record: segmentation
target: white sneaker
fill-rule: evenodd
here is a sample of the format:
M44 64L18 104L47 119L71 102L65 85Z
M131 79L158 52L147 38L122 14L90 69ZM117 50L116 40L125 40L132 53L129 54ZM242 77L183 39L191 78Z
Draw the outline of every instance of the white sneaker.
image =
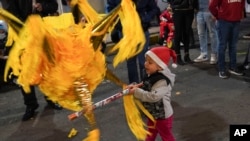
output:
M210 63L212 65L216 64L217 62L217 58L216 54L211 54Z
M181 42L180 41L180 46L184 46L185 45Z
M247 70L250 69L250 63L248 63L248 64L243 67Z
M203 54L201 54L193 61L196 62L203 62L208 60L208 59L207 55Z

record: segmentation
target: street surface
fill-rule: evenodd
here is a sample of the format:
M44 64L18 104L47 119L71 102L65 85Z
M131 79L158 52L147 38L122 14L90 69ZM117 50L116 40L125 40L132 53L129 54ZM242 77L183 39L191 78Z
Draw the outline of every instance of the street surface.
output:
M178 66L176 69L170 68L176 75L176 82L172 94L172 103L174 110L174 117L173 130L176 141L229 141L229 126L232 124L246 124L250 125L250 71L245 71L245 76L232 76L228 79L219 79L216 65L210 65L208 61L204 63L197 63L190 65ZM25 110L21 93L18 87L10 86L0 86L0 141L80 141L85 138L88 130L87 122L83 117L70 121L66 117L73 112L66 109L58 111L47 108L44 98L41 92L37 88L37 96L39 101L39 105L37 116L31 120L23 122L21 120ZM129 129L125 118L122 99L119 99L104 107L95 110L96 120L101 132L101 141L137 141ZM93 97L94 103L108 97L122 90L119 86L105 80L99 86L94 93ZM250 32L250 17L242 22L237 54L238 58L238 65L241 65L244 59L248 45L250 40L242 39L241 36ZM113 68L110 62L108 66L123 81L128 82L127 77L127 71L125 63L120 64L117 68ZM197 47L190 49L191 58L195 59L199 54L198 44ZM68 139L67 135L72 128L75 128L78 132L76 136ZM107 56L107 61L111 62L114 56ZM156 141L160 141L159 137ZM196 45L198 43L196 38Z

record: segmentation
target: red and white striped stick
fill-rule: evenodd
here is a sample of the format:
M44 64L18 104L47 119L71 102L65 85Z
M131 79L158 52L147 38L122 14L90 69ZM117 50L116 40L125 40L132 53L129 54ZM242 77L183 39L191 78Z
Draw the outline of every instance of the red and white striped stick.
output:
M130 90L126 89L121 92L115 94L105 99L98 102L93 105L93 109L99 108L104 106L112 102L113 101L114 101L122 97L123 96L128 94L130 92L128 91ZM86 112L83 110L80 111L76 112L69 115L68 114L68 119L70 120L74 120L74 119L79 117L80 116Z

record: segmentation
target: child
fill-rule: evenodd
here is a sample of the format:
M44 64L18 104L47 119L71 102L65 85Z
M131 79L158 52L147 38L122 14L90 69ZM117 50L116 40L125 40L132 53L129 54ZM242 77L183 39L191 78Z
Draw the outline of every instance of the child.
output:
M171 91L174 84L175 78L175 74L171 73L168 67L168 63L172 57L174 64L171 65L176 68L176 55L174 51L164 46L159 47L155 47L145 53L146 60L144 66L145 66L145 70L148 76L144 80L143 82L139 84L129 85L128 88L133 95L134 93L134 97L142 101L144 106L150 113L155 119L156 123L148 119L148 130L151 134L147 136L146 141L154 141L158 133L159 133L163 141L175 141L174 137L171 130L172 129L173 113L173 109L170 102L171 95ZM155 128L149 128L153 126Z
M170 48L172 47L172 42L174 35L174 27L173 20L172 16L173 16L172 8L168 5L166 10L163 11L160 16L160 21L161 19L160 26L160 37L159 44L163 45L164 43L165 42L166 42L166 46Z

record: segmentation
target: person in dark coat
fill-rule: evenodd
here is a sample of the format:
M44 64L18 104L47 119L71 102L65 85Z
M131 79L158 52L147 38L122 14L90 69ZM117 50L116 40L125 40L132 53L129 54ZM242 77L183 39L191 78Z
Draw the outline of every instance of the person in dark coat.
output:
M3 6L5 9L14 15L22 21L25 22L29 15L34 14L38 14L42 17L53 15L55 15L56 12L57 14L58 4L56 0L36 0L36 4L35 2L34 4L32 0L7 0ZM25 121L30 119L34 117L35 115L35 111L39 106L36 96L35 91L35 87L31 85L31 92L27 94L22 88L21 91L23 95L24 101L25 106L26 104L26 110L23 116L22 120ZM46 97L45 98L49 107L53 108L57 110L61 110L62 108L61 106L55 103L54 103Z
M192 38L192 24L194 17L194 11L198 9L198 1L196 0L188 1L190 0L168 0L173 10L173 18L175 29L175 31L174 36L175 34L174 43L174 49L177 55L177 62L179 65L183 65L186 63L193 63L193 62L190 58L189 52L190 44L190 34ZM181 41L183 42L184 46L184 61L182 60L181 49L181 44L180 46Z
M151 27L150 23L154 18L156 16L158 8L156 4L155 0L133 0L134 4L135 2L136 10L140 18L142 27L143 28L146 41L144 48L139 54L127 60L127 65L128 73L129 83L138 82L140 82L142 78L143 78L145 74L144 67L145 57L144 55L149 48L149 43L150 37L149 31L150 25ZM122 0L108 0L107 2L108 6L107 7L107 11L109 12L117 6L121 1ZM120 32L119 32L115 34L119 36L114 39L118 39L117 43L118 42L122 35L121 36L121 31L123 29L119 29L120 31ZM138 60L138 64L137 62Z

